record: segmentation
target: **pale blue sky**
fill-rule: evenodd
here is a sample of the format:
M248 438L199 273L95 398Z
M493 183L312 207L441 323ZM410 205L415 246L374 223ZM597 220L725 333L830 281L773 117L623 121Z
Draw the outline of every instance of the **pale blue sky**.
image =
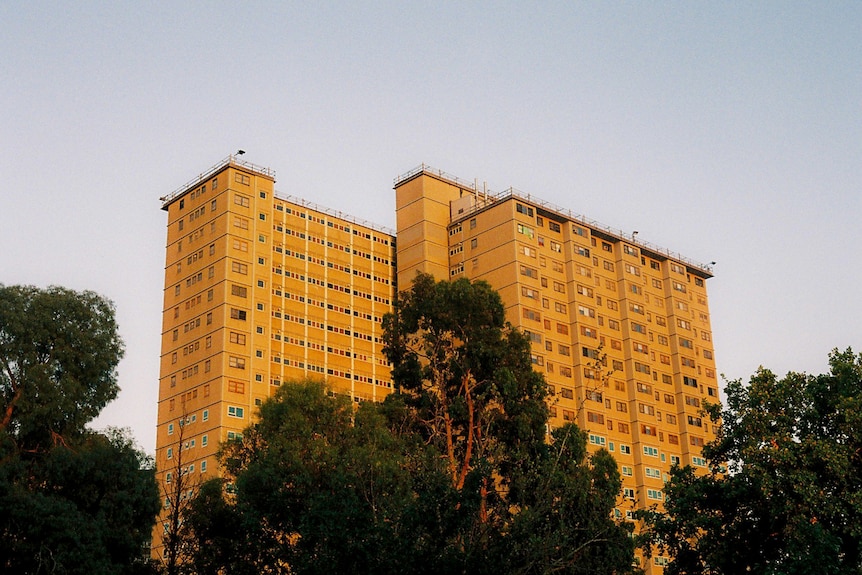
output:
M240 147L248 160L277 170L277 189L394 228L393 177L423 162L499 191L512 186L702 262L716 261L715 278L708 282L718 368L730 378L746 378L761 364L777 371L824 372L829 349L850 346L862 352L862 313L857 293L862 282L862 2L659 2L435 3L377 2L308 6L304 3L168 2L7 2L0 4L0 107L0 283L53 284L98 291L115 301L128 354L120 367L121 397L107 408L97 424L129 426L148 452L154 445L166 219L157 200Z

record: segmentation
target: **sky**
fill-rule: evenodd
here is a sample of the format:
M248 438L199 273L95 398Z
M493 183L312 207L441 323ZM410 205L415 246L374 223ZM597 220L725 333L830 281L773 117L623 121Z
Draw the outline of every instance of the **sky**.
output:
M186 2L0 2L0 182L0 283L91 289L113 300L127 352L119 367L120 394L93 425L128 427L146 452L154 452L166 230L160 199L240 148L246 160L276 170L276 190L394 229L393 178L423 163L496 191L515 188L701 262L716 262L708 288L717 366L727 378L747 380L760 364L781 375L791 371L823 373L832 348L862 350L862 313L858 293L862 277L862 2Z

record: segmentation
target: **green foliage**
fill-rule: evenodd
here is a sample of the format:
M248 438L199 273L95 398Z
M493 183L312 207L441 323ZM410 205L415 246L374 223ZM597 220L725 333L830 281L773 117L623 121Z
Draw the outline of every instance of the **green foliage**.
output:
M89 433L82 435L70 446L59 446L39 456L5 461L0 466L0 569L5 573L47 573L114 574L146 571L143 547L148 540L159 505L158 493L152 464L123 433L114 431L107 434Z
M191 565L197 573L494 573L630 573L634 550L627 527L612 521L613 507L621 485L615 462L605 450L588 458L585 433L570 425L556 431L549 444L545 432L548 415L544 378L532 370L529 341L506 323L501 298L484 282L438 282L421 274L385 320L385 343L398 390L379 405L362 404L356 411L346 398L328 395L320 384L306 382L282 386L275 397L261 406L259 422L223 449L222 460L233 482L222 496L220 484L207 484L186 518L199 544Z
M439 522L441 504L452 496L436 458L427 449L391 432L380 409L367 403L355 411L346 398L328 395L320 383L306 382L281 386L276 396L262 405L259 423L246 430L241 441L225 445L222 457L229 474L235 478L235 496L222 497L219 484L206 484L187 517L196 535L199 547L191 561L197 573L217 573L221 568L233 573L287 573L307 573L355 572L398 573L424 570L425 560L438 562L445 551L436 546L437 535L427 529L446 530Z
M534 456L543 444L548 414L546 402L547 389L542 376L531 369L529 340L506 323L503 304L498 294L486 283L462 278L452 282L437 282L428 274L418 274L411 289L400 294L393 313L384 318L384 351L393 366L393 379L406 405L410 407L415 430L446 455L453 484L458 490L464 486L470 473L482 468L484 489L488 491L491 474L498 473L505 481L509 474L501 472L507 467L517 467L522 459Z
M703 451L712 468L710 474L697 476L690 467L674 470L667 489L666 513L645 513L648 535L645 544L656 544L676 559L666 572L685 574L728 574L745 572L767 574L837 574L862 572L862 380L862 357L849 350L830 354L830 373L819 375L791 373L780 379L761 367L746 386L735 380L727 384L727 407L710 406L708 410L714 423L722 422L717 439Z
M535 460L535 467L517 483L518 489L511 492L508 503L517 502L517 508L509 509L507 528L494 542L497 547L490 552L490 557L499 557L503 562L495 568L497 572L531 574L561 573L618 574L631 572L634 544L630 536L631 524L618 524L612 518L617 496L622 486L615 459L604 449L588 457L585 433L571 423L553 431L552 442L544 456Z
M0 286L0 437L6 449L41 450L48 448L61 438L67 438L84 429L84 425L96 417L103 407L117 396L116 367L123 354L123 346L117 331L113 304L93 292L76 292L58 287L42 290L27 286Z
M85 573L90 574L147 573L149 566L144 552L160 502L152 464L122 432L94 433L84 428L117 393L116 367L123 353L111 303L92 292L79 293L61 288L0 287L0 569L5 573Z

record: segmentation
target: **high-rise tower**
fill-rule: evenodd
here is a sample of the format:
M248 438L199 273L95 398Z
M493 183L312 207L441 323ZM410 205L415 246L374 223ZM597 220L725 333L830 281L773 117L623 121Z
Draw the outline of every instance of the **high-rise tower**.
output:
M395 179L397 235L397 283L405 289L419 270L441 279L484 279L502 295L508 321L530 335L534 368L544 373L551 388L551 427L572 421L587 431L591 449L608 448L619 463L625 488L616 511L619 517L663 501L663 485L674 462L706 469L700 449L716 432L701 414L702 403L719 401L706 287L711 269L513 189L494 195L455 177L423 165ZM381 319L391 309L396 287L396 241L391 231L274 191L274 172L230 157L162 200L168 223L156 458L161 486L179 502L191 494L171 492L179 473L189 486L217 471L215 456L219 443L236 436L252 421L257 406L285 381L309 377L325 379L331 388L358 401L380 401L391 389L389 366L382 352ZM645 570L659 573L664 559L655 556Z

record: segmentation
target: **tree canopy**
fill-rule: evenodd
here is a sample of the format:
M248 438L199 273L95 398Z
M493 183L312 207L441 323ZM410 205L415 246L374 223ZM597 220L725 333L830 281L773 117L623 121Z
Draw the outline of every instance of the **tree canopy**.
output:
M829 358L830 372L819 376L792 372L781 378L761 367L745 386L740 380L727 382L727 407L710 406L707 411L720 430L714 441L703 450L711 473L697 476L691 468L675 469L666 490L666 513L646 512L646 544L658 545L674 559L667 571L671 574L839 574L862 573L862 357L849 350L843 352L833 351Z
M42 290L31 286L0 286L0 410L0 438L22 450L40 450L80 432L118 394L116 367L123 355L123 344L117 332L113 303L92 292L75 292L58 286Z
M149 540L159 501L152 463L121 430L98 433L84 428L118 392L116 367L123 353L111 302L91 292L80 292L54 287L43 290L32 287L0 286L0 569L5 573L67 573L108 574L129 573L148 568L142 551Z
M229 484L205 484L186 518L198 543L190 564L197 573L405 573L630 573L634 554L628 524L614 522L611 514L622 483L615 462L606 450L588 456L585 433L570 424L547 436L546 388L543 377L532 370L527 338L507 324L499 296L485 282L438 282L420 274L410 291L401 294L394 313L384 319L386 352L392 362L397 391L380 404L362 403L356 409L347 398L330 395L319 382L287 383L261 407L259 421L245 431L241 440L226 445L221 456Z

